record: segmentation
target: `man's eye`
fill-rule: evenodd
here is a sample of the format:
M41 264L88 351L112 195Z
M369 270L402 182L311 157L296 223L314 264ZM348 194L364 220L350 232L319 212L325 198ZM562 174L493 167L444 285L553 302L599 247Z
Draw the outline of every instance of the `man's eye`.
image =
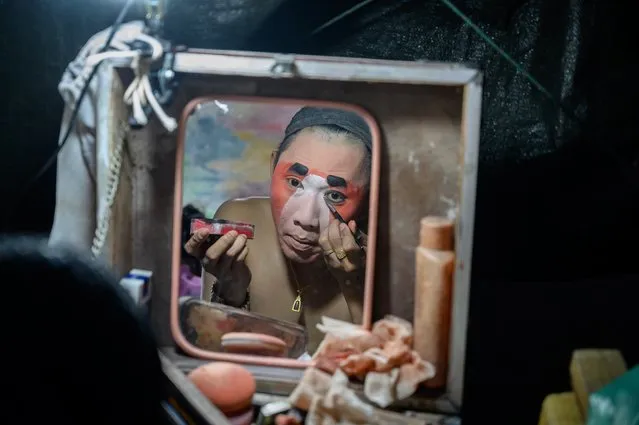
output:
M301 181L298 179L292 177L288 177L290 178L287 178L287 182L290 187L296 189L301 187L302 185Z
M325 193L325 198L330 202L334 204L338 204L342 203L346 200L346 196L340 192L336 191L329 191Z

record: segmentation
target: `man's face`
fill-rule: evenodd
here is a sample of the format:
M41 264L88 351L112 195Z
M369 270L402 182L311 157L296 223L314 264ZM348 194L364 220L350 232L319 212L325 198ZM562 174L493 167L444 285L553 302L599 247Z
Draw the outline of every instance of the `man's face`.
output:
M307 263L315 261L322 253L318 242L320 234L334 218L327 206L327 202L332 203L341 216L347 221L353 219L366 195L367 175L364 169L365 147L338 139L342 136L335 136L330 140L320 132L303 130L281 155L273 173L271 184L271 205L281 247L286 257L295 262Z

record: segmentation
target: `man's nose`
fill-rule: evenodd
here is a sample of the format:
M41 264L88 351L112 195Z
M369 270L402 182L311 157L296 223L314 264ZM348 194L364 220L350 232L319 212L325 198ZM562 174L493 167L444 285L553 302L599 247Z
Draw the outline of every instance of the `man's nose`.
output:
M319 231L319 217L318 202L315 196L309 196L301 203L300 207L293 216L294 224L302 228L307 231Z

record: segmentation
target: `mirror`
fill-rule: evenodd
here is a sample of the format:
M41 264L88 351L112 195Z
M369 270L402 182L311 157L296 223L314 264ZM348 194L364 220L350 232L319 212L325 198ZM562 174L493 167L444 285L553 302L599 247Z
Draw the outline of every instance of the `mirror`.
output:
M199 349L227 354L254 355L309 361L324 336L317 326L323 316L370 327L372 288L372 273L377 209L379 132L372 117L364 111L350 105L250 98L195 99L185 109L182 122L182 145L181 193L182 218L179 285L181 330L186 339Z

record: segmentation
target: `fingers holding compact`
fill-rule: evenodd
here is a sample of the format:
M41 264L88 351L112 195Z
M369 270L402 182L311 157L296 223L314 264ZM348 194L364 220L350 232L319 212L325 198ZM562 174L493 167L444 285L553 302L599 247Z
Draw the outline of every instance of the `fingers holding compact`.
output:
M198 229L186 243L184 248L187 253L199 259L207 272L217 275L221 272L227 271L232 268L236 262L244 262L248 254L247 239L246 235L239 235L237 231L232 231L220 237L219 239L209 246L209 241L210 231L207 229Z
M208 243L208 238L210 234L209 229L199 229L194 232L186 243L184 247L185 251L190 255L200 260L202 259L206 251L206 247Z
M205 254L201 261L203 266L208 272L216 275L225 273L230 271L237 261L243 261L248 253L248 248L246 244L248 238L244 235L239 235L236 231L232 231L222 236L205 251Z
M235 240L230 248L226 252L222 257L221 264L222 273L227 273L231 272L239 266L237 265L243 264L245 259L248 254L248 247L246 244L247 239L245 235L239 235Z

